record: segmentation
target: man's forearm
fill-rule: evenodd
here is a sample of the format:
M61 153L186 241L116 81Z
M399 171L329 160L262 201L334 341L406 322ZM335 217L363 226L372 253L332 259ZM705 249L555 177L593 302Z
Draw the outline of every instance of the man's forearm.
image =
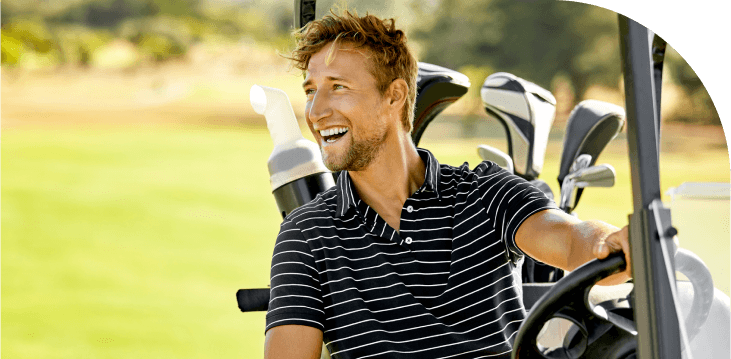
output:
M283 325L271 329L266 332L265 341L265 359L291 359L295 358L308 359L319 359L321 355L322 343L323 334L321 330L307 326L297 325Z
M627 238L627 227L621 229L601 221L592 220L588 221L582 221L561 211L550 209L535 214L528 218L519 228L515 237L516 244L526 254L540 261L565 270L571 271L591 260L598 258L604 258L612 252L623 251L629 263L629 246ZM623 272L600 281L600 285L610 285L623 283L629 278L631 264L628 264L627 270Z

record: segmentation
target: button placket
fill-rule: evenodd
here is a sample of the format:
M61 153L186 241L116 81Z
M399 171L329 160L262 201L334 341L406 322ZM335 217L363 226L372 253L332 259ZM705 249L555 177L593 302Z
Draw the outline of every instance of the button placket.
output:
M410 221L402 222L402 228L403 232L399 233L402 235L400 245L407 249L410 253L413 249L412 244L414 243L414 239L412 236L408 235L414 228L415 223ZM412 220L419 216L414 214L415 209L413 205L408 203L414 203L408 198L402 210L402 218Z

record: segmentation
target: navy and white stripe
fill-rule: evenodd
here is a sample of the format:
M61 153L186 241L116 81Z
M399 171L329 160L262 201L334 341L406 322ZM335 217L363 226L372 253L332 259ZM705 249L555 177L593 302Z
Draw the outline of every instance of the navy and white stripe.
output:
M526 315L520 297L519 277L515 276L516 262L524 254L515 246L514 236L519 225L530 215L540 210L557 207L543 193L520 178L487 161L470 170L466 163L459 167L440 165L430 152L418 149L426 166L425 183L405 203L401 213L400 231L395 231L357 195L347 172L341 172L336 186L320 194L311 202L291 212L284 220L274 249L271 273L271 296L266 329L285 324L305 325L321 329L330 354L336 358L380 358L384 357L465 358L509 357L516 330Z

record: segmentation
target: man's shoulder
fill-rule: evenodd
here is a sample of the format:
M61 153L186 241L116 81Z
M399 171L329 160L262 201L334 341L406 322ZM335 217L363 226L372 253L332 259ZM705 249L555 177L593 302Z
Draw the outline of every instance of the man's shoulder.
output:
M284 218L283 225L289 224L297 226L296 225L306 220L314 218L331 218L335 216L337 205L337 197L336 185L326 190L317 194L316 197L309 202L293 210Z
M313 234L319 226L326 226L331 223L336 211L337 204L335 200L335 186L329 189L320 193L313 199L309 202L291 211L283 220L280 225L279 233L277 237L277 246L275 246L275 252L280 243L289 243L280 249L280 250L289 248L297 243L309 243Z
M508 172L503 169L493 162L489 161L483 161L470 170L468 161L457 167L446 164L440 164L440 172L443 183L468 182L478 181L479 182L484 181L492 177L504 175L508 175Z

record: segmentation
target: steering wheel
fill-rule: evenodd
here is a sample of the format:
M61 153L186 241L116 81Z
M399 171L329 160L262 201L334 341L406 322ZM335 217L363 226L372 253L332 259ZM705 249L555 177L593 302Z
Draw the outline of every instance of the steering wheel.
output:
M593 260L581 266L560 280L538 300L521 326L515 340L512 358L529 359L537 358L554 359L562 359L586 357L608 357L604 354L611 354L611 357L622 357L635 349L634 334L636 330L631 319L605 310L601 307L592 305L588 299L590 289L600 280L622 270L626 265L623 253L619 252L610 255L602 260ZM579 331L574 335L570 332L566 334L573 337L570 343L564 343L564 346L548 352L536 342L545 322L555 317L570 320Z
M623 252L611 254L603 260L593 260L581 266L558 282L538 300L521 326L514 342L513 359L529 359L538 358L547 359L594 358L623 358L636 351L636 329L630 314L626 316L606 310L600 306L591 304L588 299L590 290L598 281L623 269L626 265ZM714 296L711 274L699 258L687 250L679 249L676 255L676 269L687 276L690 280L695 294L690 312L685 319L686 329L690 340L696 335L708 316ZM545 323L555 317L571 321L574 325L567 334L564 346L549 351L539 345L537 339Z

